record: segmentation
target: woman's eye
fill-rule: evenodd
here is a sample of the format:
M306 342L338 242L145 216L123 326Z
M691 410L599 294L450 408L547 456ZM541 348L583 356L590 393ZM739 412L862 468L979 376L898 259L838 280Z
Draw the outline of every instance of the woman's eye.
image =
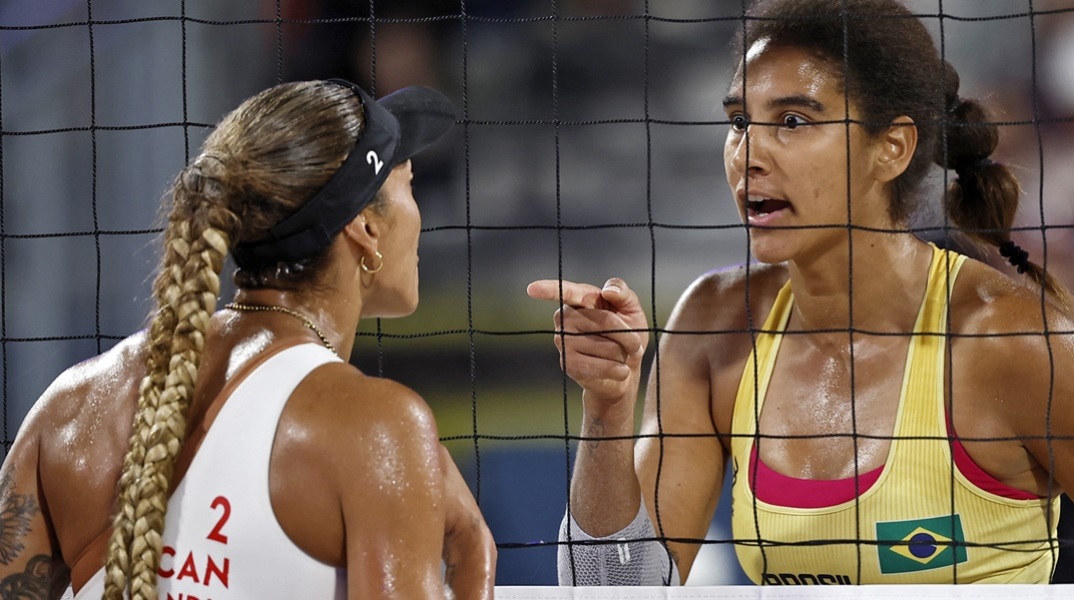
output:
M789 129L795 129L800 125L804 125L806 122L806 120L798 115L789 114L783 117L783 125Z
M730 122L733 129L740 132L745 131L749 124L749 119L744 115L735 115L731 117Z

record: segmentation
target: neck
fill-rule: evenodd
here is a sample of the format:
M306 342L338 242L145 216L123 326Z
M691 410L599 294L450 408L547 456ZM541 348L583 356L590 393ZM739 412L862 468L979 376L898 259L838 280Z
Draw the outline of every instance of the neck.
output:
M912 329L926 285L928 268L932 255L932 247L910 235L854 231L851 235L851 243L839 246L812 260L792 260L790 264L790 278L795 300L792 318L795 330L834 330L839 332L830 335L841 345L846 345L846 331L853 325L853 329L883 332L908 332Z
M315 293L278 290L274 289L260 289L256 290L239 290L234 297L233 303L250 306L277 307L289 310L305 318L314 327L310 334L323 334L332 349L344 360L349 360L354 344L354 332L357 326L360 309L360 300L355 301L341 300L331 293L330 298ZM304 321L291 315L285 315L289 319L293 319L296 325L308 329Z

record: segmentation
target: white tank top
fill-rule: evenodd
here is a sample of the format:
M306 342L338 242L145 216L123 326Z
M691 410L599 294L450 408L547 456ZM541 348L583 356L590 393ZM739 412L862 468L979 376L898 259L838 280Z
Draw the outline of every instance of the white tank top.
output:
M227 598L279 598L342 599L346 597L346 571L315 560L294 544L277 522L271 505L269 486L269 464L277 425L284 406L299 383L318 366L341 359L320 345L304 344L282 350L248 373L220 409L182 481L169 499L164 536L164 550L158 575L158 588L160 600L223 600ZM81 588L75 598L100 598L103 592L103 567Z

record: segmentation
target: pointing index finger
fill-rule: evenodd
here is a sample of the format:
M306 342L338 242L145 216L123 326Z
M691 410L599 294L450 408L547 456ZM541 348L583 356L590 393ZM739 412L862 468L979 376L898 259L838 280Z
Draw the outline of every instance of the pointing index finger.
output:
M562 282L562 301L563 305L575 308L595 308L601 297L601 288L585 283L577 283L565 280L546 279L532 282L527 288L527 294L534 299L558 302L560 301L560 286Z

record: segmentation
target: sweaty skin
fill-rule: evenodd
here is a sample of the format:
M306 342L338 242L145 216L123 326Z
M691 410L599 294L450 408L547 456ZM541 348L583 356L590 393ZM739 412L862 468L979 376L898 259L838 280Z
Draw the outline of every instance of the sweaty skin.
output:
M762 262L703 275L686 290L674 309L650 372L638 442L627 439L635 433L634 410L648 325L638 299L621 280L613 278L603 287L550 280L531 283L529 295L565 306L553 316L564 371L583 388L582 438L571 484L571 510L579 525L591 536L611 535L631 522L643 497L658 534L673 539L703 539L719 498L728 456L733 403L753 341L748 331L761 326L780 288L790 280L796 300L759 422L761 436L787 436L762 445L761 459L777 472L796 478L836 479L882 465L893 429L908 339L885 334L911 331L925 287L931 249L888 217L888 184L904 171L917 146L916 130L905 116L875 137L844 121L860 116L855 105L847 102L837 76L812 53L760 42L749 50L746 87L737 76L725 101L730 126L724 154L728 182L749 231L750 252ZM1072 331L1072 320L1032 290L972 259L963 266L950 297L949 385L947 395L952 422L973 461L1005 485L1046 497L1074 487L1074 372L1059 365L1074 364L1074 342L1069 335L1044 336L1043 331ZM685 582L700 545L669 540L669 549Z
M295 389L280 417L272 449L269 483L272 508L279 524L296 545L316 560L347 570L348 598L444 598L441 558L447 566L447 581L458 598L492 599L496 556L495 543L465 482L438 439L433 413L418 394L395 381L367 376L345 362L320 366ZM128 446L144 368L146 336L140 332L58 376L27 415L0 474L0 597L58 598L71 580L71 568L78 565L83 582L104 564L104 547L90 544L111 529L117 482ZM421 227L410 185L410 161L396 167L385 185L388 200L382 215L368 209L357 217L333 243L325 286L304 294L268 289L239 291L237 303L290 306L320 325L342 358L351 355L358 318L412 311L417 299L416 233ZM269 350L301 343L321 344L321 339L300 320L285 313L220 310L212 318L188 416L186 439L176 465L173 489L188 466L219 408L213 404L225 386ZM379 248L386 262L376 281L359 267L359 257L372 254L371 248Z

